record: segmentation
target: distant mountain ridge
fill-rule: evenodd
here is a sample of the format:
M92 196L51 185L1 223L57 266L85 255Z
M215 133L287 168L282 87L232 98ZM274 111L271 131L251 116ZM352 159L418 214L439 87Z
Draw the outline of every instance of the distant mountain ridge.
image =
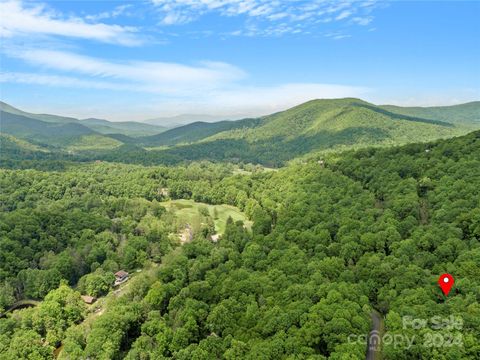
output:
M139 138L139 142L151 146L161 146L212 140L241 138L253 142L273 138L278 139L282 138L287 139L301 135L310 136L320 131L336 131L352 127L390 129L395 125L412 126L406 122L430 125L437 129L451 128L455 128L455 124L469 126L474 123L473 119L476 115L470 115L463 125L456 117L454 122L444 121L445 117L438 119L430 117L426 118L410 115L407 110L405 114L400 113L401 108L391 110L385 106L380 107L362 100L353 98L338 99L312 100L281 112L259 118L211 123L198 122L171 129L161 134L148 137ZM475 110L480 114L480 101ZM456 109L462 109L461 104Z
M128 121L124 122L111 122L103 119L89 118L80 120L80 123L87 126L96 131L103 134L119 134L136 137L141 136L145 136L154 134L158 134L168 129L157 125L152 125L139 122Z
M160 134L147 137L143 137L138 140L145 146L153 146L174 145L184 143L192 143L212 136L220 132L242 128L253 128L261 124L262 120L258 118L256 119L245 119L234 121L230 121L228 120L210 123L206 122L196 122L172 129Z
M231 121L207 122L196 122L148 136L137 136L148 127L152 125L129 122L118 123L119 132L107 135L102 127L112 125L107 120L92 119L58 122L38 120L19 114L29 114L19 110L3 106L1 113L1 132L38 144L53 145L75 153L88 151L94 159L103 158L110 161L135 162L150 164L201 160L261 163L268 166L280 166L291 159L314 153L346 150L372 146L388 146L427 141L461 135L480 128L480 101L453 106L426 108L405 108L387 105L380 106L355 98L312 100L289 109L266 116ZM51 120L59 117L43 114ZM125 132L137 134L129 136ZM17 146L10 141L12 147Z
M204 159L215 160L257 162L270 166L279 166L291 159L313 152L339 151L370 146L387 146L398 145L414 142L422 142L465 134L480 127L474 120L480 111L479 105L463 119L453 115L463 112L462 104L449 111L452 123L441 119L421 117L400 113L399 109L392 111L388 108L378 106L359 99L351 98L343 99L327 99L313 100L274 114L254 119L247 119L214 123L195 123L169 130L156 136L138 138L138 144L153 148L158 147L158 155L169 159L198 160Z
M0 110L7 113L24 116L30 118L47 122L60 123L66 123L77 122L79 120L71 117L67 117L55 115L45 114L36 114L23 111L16 108L0 100Z
M143 123L171 128L177 127L196 122L215 122L222 121L226 120L224 116L219 116L204 114L182 114L178 115L169 117L161 117L149 119L142 121ZM236 120L242 117L235 117L231 120Z
M398 114L407 115L429 119L434 119L454 123L459 123L463 122L475 124L480 122L480 101L471 102L457 105L445 106L423 107L402 107L391 105L382 105L381 108Z
M64 146L74 139L87 135L94 134L93 130L76 122L48 122L0 110L0 129L2 133L8 134L20 139L23 139L37 143L56 146Z
M38 120L49 123L62 124L73 123L87 127L101 134L119 134L136 137L137 136L144 136L157 134L166 130L166 127L151 125L138 122L114 122L102 119L97 119L93 118L81 120L74 118L48 114L36 114L23 111L12 106L4 102L0 101L0 111L9 114L17 115L32 119Z

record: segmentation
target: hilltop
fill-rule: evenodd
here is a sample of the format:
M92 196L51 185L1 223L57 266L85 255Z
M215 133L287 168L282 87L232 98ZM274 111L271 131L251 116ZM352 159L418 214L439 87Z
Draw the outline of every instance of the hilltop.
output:
M390 106L377 106L359 99L351 98L344 99L327 99L313 100L299 105L287 110L259 118L211 123L198 122L169 130L160 135L138 139L150 143L157 141L157 146L216 139L247 139L251 142L275 138L286 138L290 140L303 135L308 137L323 131L338 132L346 129L361 128L368 132L376 132L372 129L382 130L389 133L394 129L399 136L399 128L412 129L418 125L448 133L453 127L467 127L480 124L474 120L480 117L480 102L448 107L430 108L405 108ZM192 137L192 131L198 132ZM435 116L436 112L443 116ZM418 115L423 111L423 116ZM415 111L410 109L420 109Z
M352 149L370 146L381 146L405 144L411 142L421 142L464 134L472 130L480 128L480 123L475 121L480 113L480 103L472 103L443 108L446 114L440 117L435 116L435 111L429 111L426 117L410 115L408 108L404 113L400 113L401 108L390 109L369 103L359 99L347 98L330 100L313 100L284 111L258 118L214 123L195 123L169 130L157 136L138 138L139 144L150 147L159 146L171 146L163 151L164 155L180 157L191 160L207 159L220 160L238 160L250 162L258 162L275 167L292 158L313 152Z

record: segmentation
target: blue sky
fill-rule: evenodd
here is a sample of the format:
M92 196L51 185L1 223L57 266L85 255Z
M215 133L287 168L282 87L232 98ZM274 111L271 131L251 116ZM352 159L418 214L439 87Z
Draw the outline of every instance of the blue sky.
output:
M200 0L104 1L20 1L0 0L0 33L2 37L0 73L1 100L28 111L54 113L78 117L99 117L111 120L136 120L187 113L208 114L231 118L271 113L314 98L359 97L378 104L389 103L403 105L447 105L480 99L480 2L386 1L330 1Z

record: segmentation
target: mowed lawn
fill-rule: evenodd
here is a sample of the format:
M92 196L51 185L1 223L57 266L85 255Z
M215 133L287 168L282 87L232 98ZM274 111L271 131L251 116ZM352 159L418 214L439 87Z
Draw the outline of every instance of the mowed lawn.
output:
M214 221L217 234L224 234L226 222L229 216L235 221L241 220L250 230L252 222L247 219L246 215L237 208L229 205L208 205L210 204L196 202L192 200L186 200L182 199L180 200L172 200L160 203L161 205L174 212L179 221L184 224L189 224L192 228L197 229L199 228L203 220L199 210L202 208L206 208Z

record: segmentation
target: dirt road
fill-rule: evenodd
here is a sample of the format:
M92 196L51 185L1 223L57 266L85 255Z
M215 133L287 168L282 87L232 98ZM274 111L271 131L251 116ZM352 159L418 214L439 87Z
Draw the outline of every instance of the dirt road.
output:
M369 334L367 348L366 360L376 360L381 359L381 338L383 330L383 320L381 315L376 311L372 311L371 315L372 325L372 329Z

